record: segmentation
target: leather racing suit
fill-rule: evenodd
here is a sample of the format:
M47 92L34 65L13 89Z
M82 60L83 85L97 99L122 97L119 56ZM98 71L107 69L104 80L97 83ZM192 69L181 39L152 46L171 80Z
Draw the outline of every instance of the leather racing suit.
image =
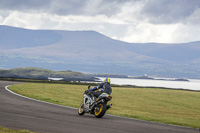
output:
M106 93L110 95L112 93L112 89L110 85L110 83L109 83L105 82L107 83L102 83L99 85L89 90L94 96L98 98L102 93ZM95 90L99 90L97 89L102 89L100 91L94 92Z

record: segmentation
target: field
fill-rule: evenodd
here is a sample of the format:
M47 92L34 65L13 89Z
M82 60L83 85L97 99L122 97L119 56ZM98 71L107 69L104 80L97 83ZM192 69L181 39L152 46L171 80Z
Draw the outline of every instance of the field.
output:
M144 88L122 87L113 87L113 92L112 94L113 98L111 102L113 106L107 113L115 115L145 120L176 125L186 126L189 127L200 128L200 92L187 91L179 90L161 89L157 88ZM28 83L24 84L19 84L9 87L9 89L17 93L33 98L45 101L77 108L83 99L83 92L87 89L86 85L61 84L35 83Z

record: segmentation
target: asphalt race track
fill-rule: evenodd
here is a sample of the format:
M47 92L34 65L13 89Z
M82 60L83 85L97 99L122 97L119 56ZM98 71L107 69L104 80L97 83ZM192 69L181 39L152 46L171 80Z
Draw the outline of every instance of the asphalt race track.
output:
M5 89L5 86L15 84L18 82L0 81L0 126L15 129L25 129L36 132L45 133L199 133L198 129L183 127L164 124L157 123L138 120L119 117L107 115L100 119L95 118L93 115L89 115L87 114L83 116L79 116L77 113L77 109L73 109L65 107L53 105L36 101L35 101L18 96L11 93Z

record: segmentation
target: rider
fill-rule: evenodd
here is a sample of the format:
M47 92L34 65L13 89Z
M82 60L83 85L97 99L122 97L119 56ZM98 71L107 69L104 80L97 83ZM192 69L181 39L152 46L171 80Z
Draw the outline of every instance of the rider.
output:
M110 78L105 78L104 82L97 86L89 90L95 97L99 97L102 93L106 93L110 95L112 93L112 89L110 85ZM96 92L94 91L99 89L101 88L101 90Z

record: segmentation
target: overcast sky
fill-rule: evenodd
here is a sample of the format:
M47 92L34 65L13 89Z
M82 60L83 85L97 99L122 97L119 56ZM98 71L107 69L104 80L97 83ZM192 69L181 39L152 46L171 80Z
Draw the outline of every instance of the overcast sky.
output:
M116 39L128 42L148 42L171 43L179 43L196 41L200 41L200 0L0 0L0 24L32 29L45 29L68 30L94 30L110 37Z

